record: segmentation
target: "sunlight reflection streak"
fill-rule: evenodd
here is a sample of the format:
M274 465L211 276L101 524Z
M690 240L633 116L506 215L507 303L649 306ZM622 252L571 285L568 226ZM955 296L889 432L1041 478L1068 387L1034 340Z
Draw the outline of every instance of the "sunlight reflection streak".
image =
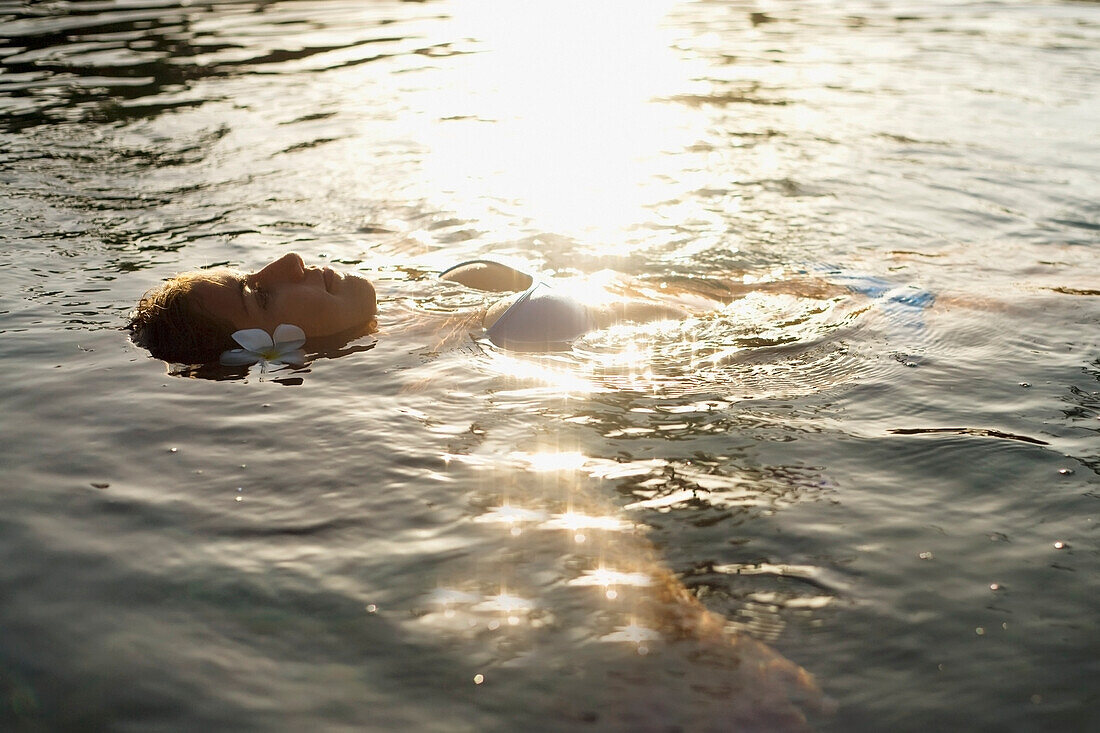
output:
M570 511L554 516L541 527L548 529L564 529L570 531L574 531L582 529L595 529L607 531L625 531L633 528L633 524L613 516L595 516L578 513L574 511Z
M489 220L498 200L521 205L536 228L568 234L601 235L601 252L626 254L633 245L623 234L647 206L680 197L686 174L667 150L681 151L700 137L698 114L660 101L683 92L693 77L691 66L674 51L672 31L662 25L673 0L612 0L596 3L568 0L520 4L504 0L470 0L452 4L453 20L461 35L474 39L473 54L451 59L460 72L450 88L436 90L406 122L431 153L425 158L425 178L458 201L449 204L480 220Z
M615 585L642 587L653 585L653 580L649 575L639 572L625 572L612 570L604 567L600 567L585 572L583 576L570 580L568 586L601 586L605 587Z

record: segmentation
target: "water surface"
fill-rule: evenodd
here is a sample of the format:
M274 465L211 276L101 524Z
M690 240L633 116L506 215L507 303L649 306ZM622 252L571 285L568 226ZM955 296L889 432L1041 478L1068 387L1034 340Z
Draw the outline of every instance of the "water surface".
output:
M810 719L817 730L1084 729L1096 722L1100 412L1100 105L1100 7L1090 2L712 2L586 3L105 0L0 6L0 390L4 406L0 540L0 720L5 728L498 730L774 728L783 704L737 688L736 654L661 629L636 631L657 577L667 570L734 632L764 643L814 676L838 709ZM118 330L141 293L172 273L200 266L256 267L290 250L373 278L380 292L380 332L294 371L222 381L173 375ZM595 332L565 353L541 357L499 353L447 322L487 302L432 275L469 257L500 257L544 276L673 282L740 275L880 281L934 297L934 306L905 309L857 293L824 300L762 294L684 322Z

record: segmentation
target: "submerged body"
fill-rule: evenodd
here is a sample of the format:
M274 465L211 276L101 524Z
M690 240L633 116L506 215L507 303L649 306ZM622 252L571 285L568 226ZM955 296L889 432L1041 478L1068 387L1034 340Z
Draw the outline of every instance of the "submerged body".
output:
M272 334L281 323L299 327L308 339L341 338L348 341L376 330L377 296L373 284L367 278L326 268L308 267L297 253L288 253L252 274L226 271L184 273L145 294L128 323L135 342L149 349L155 358L182 363L214 362L220 354L234 347L233 333L256 328ZM683 311L663 305L626 299L610 307L589 306L520 271L498 263L480 260L464 263L443 272L441 278L486 292L519 292L518 296L502 299L485 310L482 320L490 340L505 348L543 351L567 348L572 341L588 331L622 321L644 321L685 315Z
M578 298L575 294L548 281L538 279L502 264L486 260L474 260L457 265L442 272L440 278L483 290L501 292L511 289L520 290L517 295L504 298L489 306L481 318L486 337L495 345L510 350L539 352L567 350L575 340L594 330L622 322L644 322L668 318L683 318L688 312L666 304L624 297L616 299L612 304L597 305Z
M209 363L234 346L233 333L256 328L271 334L281 323L299 327L306 338L348 341L377 330L377 295L373 284L364 277L327 268L307 267L299 254L289 253L251 274L227 271L185 273L144 295L129 324L135 342L149 349L154 356L169 362ZM827 280L808 275L784 280L753 281L685 279L654 285L632 280L617 282L606 300L590 302L568 289L491 260L472 260L442 271L439 278L486 292L509 293L478 314L488 340L504 349L539 352L568 350L574 341L590 332L619 323L643 323L660 320L679 320L689 315L706 312L755 292L779 293L824 300L846 294L860 294L882 303L885 309L919 324L921 311L935 300L927 291L897 286L882 279L830 273Z

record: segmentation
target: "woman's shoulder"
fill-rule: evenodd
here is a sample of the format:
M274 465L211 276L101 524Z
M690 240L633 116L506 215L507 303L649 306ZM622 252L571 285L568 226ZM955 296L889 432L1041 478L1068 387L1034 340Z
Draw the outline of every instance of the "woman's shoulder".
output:
M515 292L527 290L534 282L532 276L517 269L491 260L477 259L464 262L446 269L439 275L440 279L456 282L475 289L492 292Z

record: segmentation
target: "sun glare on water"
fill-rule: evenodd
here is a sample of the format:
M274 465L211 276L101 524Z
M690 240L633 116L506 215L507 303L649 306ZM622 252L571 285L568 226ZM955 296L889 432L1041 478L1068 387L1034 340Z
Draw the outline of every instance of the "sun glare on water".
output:
M672 39L662 22L672 3L665 0L595 3L571 1L522 3L468 0L449 7L460 35L470 37L474 53L447 60L453 64L449 88L435 91L412 122L424 126L414 134L430 148L424 160L425 176L434 190L453 198L445 203L483 225L492 222L499 206L515 207L537 229L575 236L600 237L605 247L623 246L622 230L642 219L644 206L672 198L682 185L683 171L671 172L664 150L684 148L697 138L689 119L678 107L659 101L681 90L690 75L671 47Z

